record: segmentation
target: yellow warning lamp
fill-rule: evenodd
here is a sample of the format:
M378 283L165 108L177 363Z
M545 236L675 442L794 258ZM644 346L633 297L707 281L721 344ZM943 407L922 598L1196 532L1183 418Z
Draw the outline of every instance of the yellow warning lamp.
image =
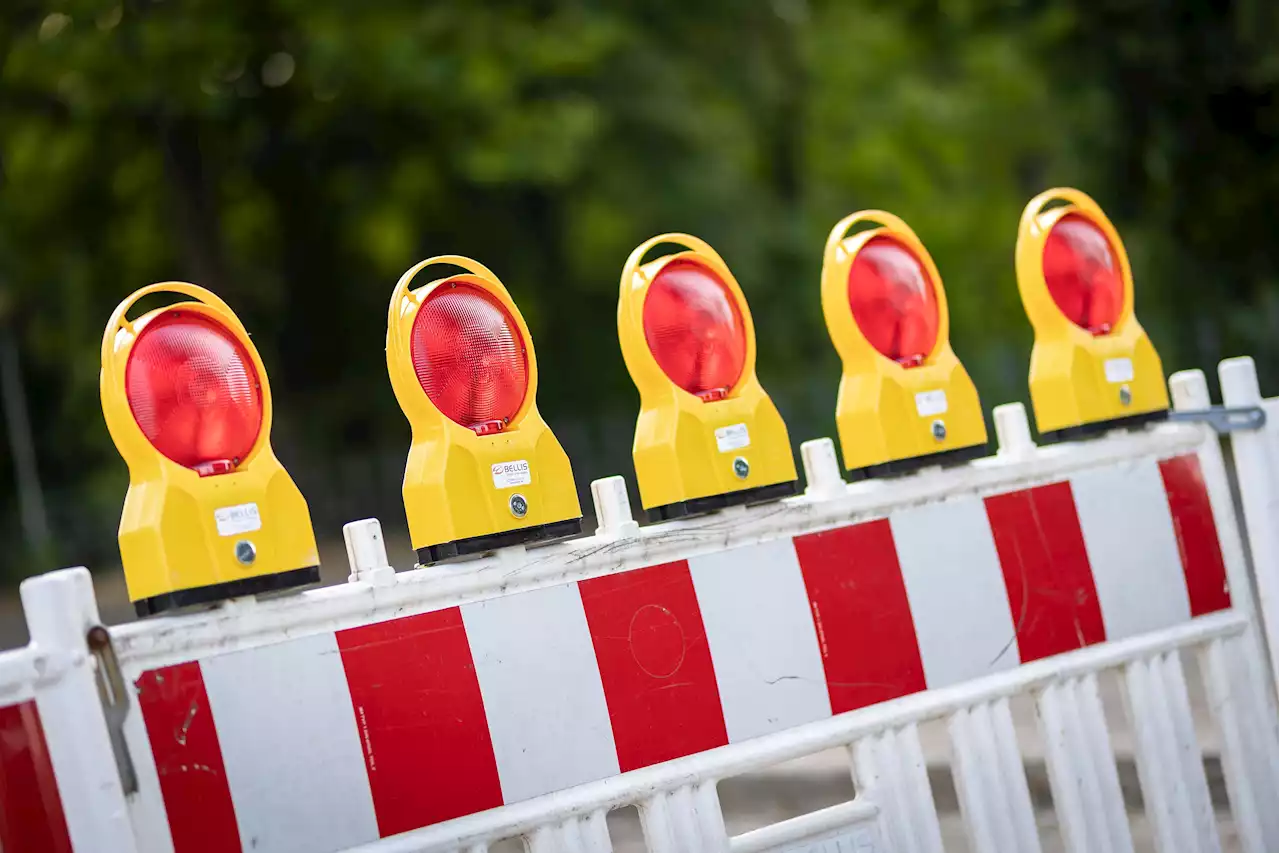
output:
M883 211L871 210L850 214L835 225L826 242L821 282L823 310L828 330L843 365L836 415L845 465L858 478L906 472L925 465L960 463L985 454L987 433L976 388L950 346L946 297L937 268L917 236L900 218ZM848 236L851 227L865 223L877 226Z
M632 452L642 501L651 518L661 520L714 510L724 506L769 501L796 493L796 470L785 424L755 375L755 330L743 292L721 257L707 243L687 234L672 234L656 236L633 250L621 273L618 326L623 357L642 400ZM681 246L686 250L641 264L651 249L664 242Z
M436 256L414 265L398 281L389 304L386 356L391 382L400 405L412 427L412 440L402 489L412 544L422 565L512 545L575 535L581 531L581 513L569 459L536 408L537 368L532 338L518 309L500 280L482 264L461 256ZM432 265L449 265L466 271L415 288L410 285L421 270Z
M1022 215L1016 247L1016 272L1021 297L1035 334L1029 382L1037 429L1048 442L1166 418L1169 402L1160 358L1134 315L1133 282L1128 258L1115 227L1090 197L1075 189L1057 188L1042 193L1030 201ZM1045 210L1046 205L1056 200L1065 203Z
M164 282L140 289L118 305L104 331L101 354L100 394L107 427L131 474L119 531L119 543L129 595L139 615L146 616L179 607L292 588L319 581L319 558L306 502L269 446L272 406L266 371L246 329L225 302L204 288L184 282ZM154 310L130 321L126 315L140 298L161 292L193 299Z

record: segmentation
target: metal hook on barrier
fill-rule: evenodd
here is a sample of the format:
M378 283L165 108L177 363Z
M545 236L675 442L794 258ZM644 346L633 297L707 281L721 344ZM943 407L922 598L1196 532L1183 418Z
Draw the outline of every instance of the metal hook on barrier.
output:
M1263 408L1256 406L1234 407L1212 406L1206 409L1187 411L1173 411L1169 413L1169 420L1187 422L1201 422L1207 424L1220 434L1225 434L1236 431L1261 429L1266 424L1266 415Z
M95 625L89 629L86 635L86 642L97 663L95 678L123 791L127 795L138 792L138 781L136 771L128 751L124 733L124 724L130 705L128 692L108 630L103 625Z

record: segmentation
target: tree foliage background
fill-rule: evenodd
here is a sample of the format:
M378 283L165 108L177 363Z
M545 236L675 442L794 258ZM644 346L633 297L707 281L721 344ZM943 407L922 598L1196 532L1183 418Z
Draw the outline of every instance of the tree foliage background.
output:
M838 217L865 206L890 209L911 223L934 255L948 288L954 344L988 405L1023 398L1031 336L1016 293L1012 251L1022 205L1044 187L1073 184L1095 196L1118 225L1135 266L1138 312L1170 371L1244 353L1258 359L1266 393L1277 392L1277 24L1275 3L1135 0L898 0L701 0L495 2L491 0L68 0L46 3L6 0L0 21L0 329L17 347L53 535L38 556L9 548L3 568L11 577L70 563L110 564L127 475L104 429L97 389L100 332L115 303L137 287L157 280L190 279L218 291L244 318L270 371L278 418L273 441L310 500L322 536L343 520L378 513L392 532L403 527L397 484L409 432L385 379L385 301L399 273L427 254L469 253L497 271L522 307L539 348L541 409L571 451L580 489L592 478L630 470L628 447L637 398L619 355L614 317L619 269L633 247L655 232L690 230L718 247L745 288L756 318L762 380L786 414L794 441L831 434L838 366L821 318L817 283L825 234ZM20 542L13 488L0 493L0 530ZM0 479L15 482L6 443Z

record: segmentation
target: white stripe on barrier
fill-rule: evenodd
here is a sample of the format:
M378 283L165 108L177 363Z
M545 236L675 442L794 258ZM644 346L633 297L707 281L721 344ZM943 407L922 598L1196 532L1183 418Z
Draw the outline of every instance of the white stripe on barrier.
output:
M831 707L813 620L793 540L789 538L690 559L690 570L712 656L729 741L733 743L831 716Z
M246 652L210 657L201 663L244 850L312 852L318 850L337 850L379 837L351 702L334 634L324 633Z
M1015 629L1006 594L1002 571L983 502L977 497L967 497L895 512L890 518L927 683L930 688L948 686L1016 666L1020 661Z
M1186 581L1165 490L1157 463L1149 459L1076 474L1070 479L1108 640L1121 639L1184 622L1191 617Z
M461 609L484 703L504 800L509 803L620 773L611 724L582 602L576 585L568 584L465 605Z

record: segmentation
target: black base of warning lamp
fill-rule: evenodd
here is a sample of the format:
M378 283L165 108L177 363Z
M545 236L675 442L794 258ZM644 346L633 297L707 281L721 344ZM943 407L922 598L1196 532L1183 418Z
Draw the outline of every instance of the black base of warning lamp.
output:
M799 493L798 481L793 480L785 482L678 502L648 509L647 516L651 522L659 522L709 513L731 506L760 504L793 496Z
M977 459L984 458L988 453L988 443L981 444L917 457L889 461L848 471L849 480L853 482L864 480L907 475L928 467L940 466L949 467L961 465Z
M1151 424L1167 421L1169 413L1166 409L1123 417L1082 424L1042 433L1040 435L1041 444L1052 444L1098 437L1116 430L1136 430Z
M581 517L547 524L462 539L419 548L415 552L420 565L429 565L481 554L501 548L522 544L546 544L552 541L577 536L583 531Z
M179 590L135 601L135 613L140 617L146 617L183 608L212 604L234 598L300 589L320 582L319 565L216 584Z

